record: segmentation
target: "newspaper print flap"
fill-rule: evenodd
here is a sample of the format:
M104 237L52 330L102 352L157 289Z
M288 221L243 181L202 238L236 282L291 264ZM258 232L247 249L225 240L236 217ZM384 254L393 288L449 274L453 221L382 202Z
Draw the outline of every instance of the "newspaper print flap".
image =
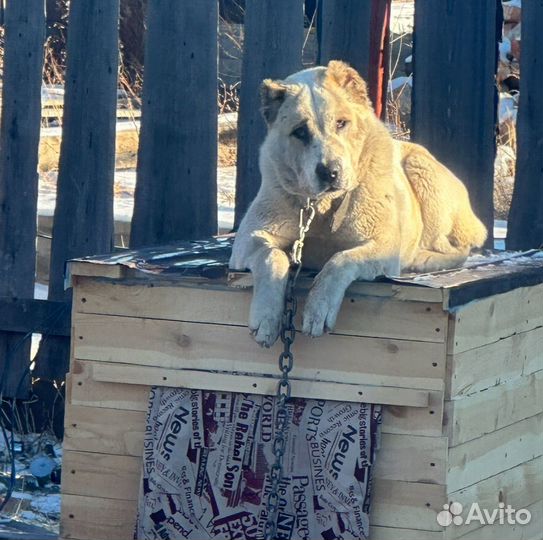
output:
M267 515L266 504L269 487L268 470L273 461L274 417L275 397L155 387L151 390L144 445L143 470L135 539L262 539ZM368 537L372 468L379 442L381 407L376 405L293 398L288 404L289 420L284 476L281 486L277 539L363 539Z

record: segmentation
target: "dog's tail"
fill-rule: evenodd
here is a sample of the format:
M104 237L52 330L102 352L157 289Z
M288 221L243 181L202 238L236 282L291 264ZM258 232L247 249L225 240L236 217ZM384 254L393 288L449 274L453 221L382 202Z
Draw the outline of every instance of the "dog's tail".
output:
M453 223L450 239L455 246L465 246L471 248L469 249L483 247L488 235L487 229L470 207Z

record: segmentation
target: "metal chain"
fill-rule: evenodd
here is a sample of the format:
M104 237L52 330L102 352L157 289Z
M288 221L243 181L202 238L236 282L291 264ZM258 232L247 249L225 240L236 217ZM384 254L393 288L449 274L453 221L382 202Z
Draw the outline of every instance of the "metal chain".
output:
M273 443L273 449L275 460L270 469L270 475L271 487L267 502L267 520L265 526L265 540L275 540L279 507L279 487L283 477L283 460L285 451L288 414L286 405L291 396L291 384L289 378L289 374L293 367L294 358L291 348L294 342L296 333L294 322L297 309L297 302L294 290L296 282L302 266L302 256L305 238L315 215L315 208L312 200L307 199L305 206L300 210L298 239L293 244L290 256L291 262L287 281L280 337L283 344L283 350L279 356L279 368L281 372L281 377L278 383L276 393L277 401L276 405L275 436Z

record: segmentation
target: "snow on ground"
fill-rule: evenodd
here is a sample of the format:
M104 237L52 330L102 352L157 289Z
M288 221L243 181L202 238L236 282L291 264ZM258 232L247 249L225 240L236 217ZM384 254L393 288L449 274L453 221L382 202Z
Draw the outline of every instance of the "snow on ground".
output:
M233 226L234 217L235 185L236 168L232 167L218 168L218 191L217 196L219 229L223 232L229 231ZM119 170L115 172L114 187L114 220L122 222L131 222L134 203L134 193L136 182L136 170ZM56 190L57 172L52 171L40 175L38 203L38 214L44 216L53 216L56 200Z
M22 436L15 434L15 463L16 477L14 490L7 506L0 517L0 524L13 521L34 525L38 525L52 532L58 532L58 525L60 517L60 488L58 483L52 482L50 476L46 476L39 480L33 473L41 469L40 465L45 461L51 464L47 470L59 470L62 457L62 447L60 442L47 433L39 434L32 433ZM4 496L10 481L10 461L8 457L9 453L4 436L0 433L0 495ZM6 436L11 437L9 431ZM0 525L0 539L2 537Z

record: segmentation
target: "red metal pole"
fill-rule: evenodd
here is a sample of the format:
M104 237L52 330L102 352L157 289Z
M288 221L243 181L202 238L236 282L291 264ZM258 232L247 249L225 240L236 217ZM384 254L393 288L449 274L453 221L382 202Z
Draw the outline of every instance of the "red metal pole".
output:
M391 9L391 0L372 0L372 4L370 28L369 83L369 90L371 99L374 105L376 115L383 120L386 112L386 104L389 64L389 41Z

